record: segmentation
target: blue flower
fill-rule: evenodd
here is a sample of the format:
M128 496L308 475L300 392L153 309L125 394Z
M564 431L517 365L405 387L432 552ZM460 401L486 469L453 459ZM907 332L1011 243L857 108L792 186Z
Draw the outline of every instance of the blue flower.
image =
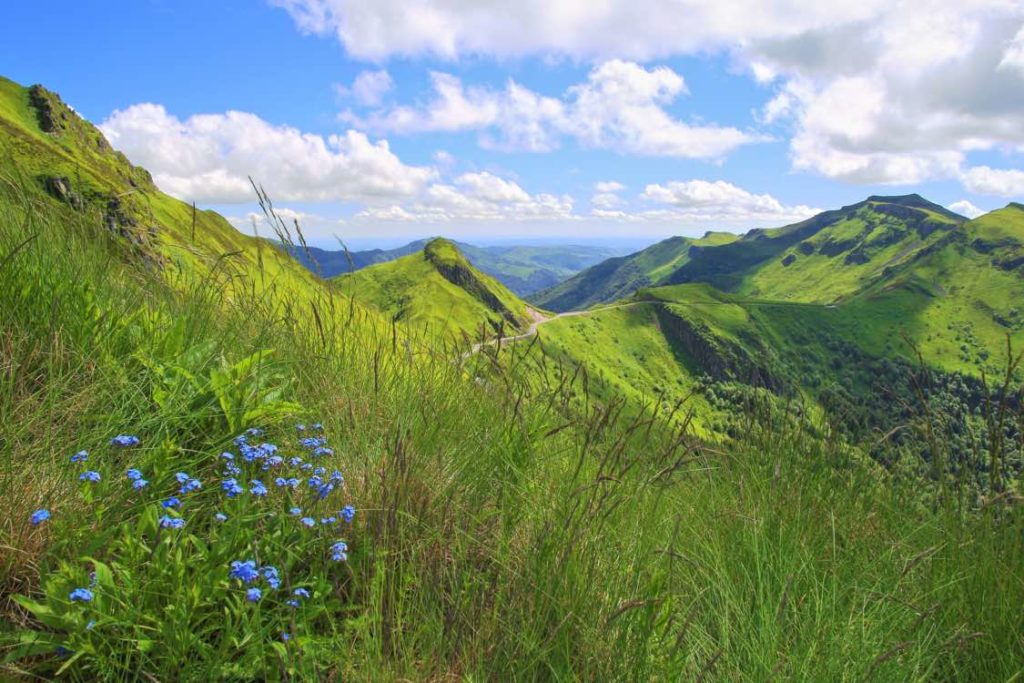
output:
M96 625L96 621L94 620L90 620L87 624L85 628L90 631L93 630Z
M309 471L313 469L313 465L310 463L303 463L300 468L304 471Z
M321 446L326 445L326 440L322 437L307 437L300 440L300 444L304 447L310 450L313 450Z
M285 601L285 604L289 606L294 608L298 608L300 606L300 602L298 600L294 599L289 599Z
M304 526L309 527L315 527L316 523L316 519L309 517L304 517L299 520Z
M340 539L331 546L332 559L337 562L347 561L348 557L347 553L348 547L346 542Z
M230 563L230 569L228 574L229 578L237 579L245 583L251 583L259 578L259 574L254 560L240 561L237 560Z
M327 497L335 487L335 484L332 482L328 482L320 487L318 490L318 495L321 500Z
M329 517L325 517L321 518L321 524L333 524L337 522L337 518L334 516L327 516Z
M308 486L311 488L316 488L320 487L323 483L322 477L317 476L311 476L308 481Z
M95 483L101 481L101 475L96 471L90 471L92 470L81 473L79 477L81 481L86 481Z
M31 518L31 525L38 525L47 520L50 519L51 515L47 509L40 509L32 513Z
M302 512L301 508L297 507L292 507L289 511L290 515L296 516L300 515Z
M273 467L278 467L283 464L284 460L281 456L275 455L267 458L265 461L262 470L268 470Z
M246 600L250 602L259 602L262 597L262 591L258 588L254 587L247 590L246 593Z
M269 586L274 589L279 588L281 583L278 569L273 566L269 565L262 568L263 575Z
M159 522L160 528L177 529L182 529L185 525L185 520L180 518L176 518L165 515L160 518Z
M135 490L142 490L148 485L148 481L140 478L133 481L132 485Z
M247 436L258 437L263 435L263 430L258 428L248 428L245 433Z
M189 478L183 482L180 488L179 493L183 495L187 494L202 488L200 480L193 478Z
M341 472L337 470L333 470L328 480L335 482L339 484L343 484L344 480Z
M313 456L320 457L334 455L334 449L324 446L315 449L312 454Z
M228 518L226 514L219 512L215 514L215 519L219 522L223 522L227 521Z
M126 471L126 476L129 480L136 481L143 478L143 475L139 469L131 468Z
M90 602L93 598L93 592L85 588L77 588L69 593L69 599L73 602L77 601L82 602Z
M244 489L238 484L237 480L233 478L223 480L222 484L222 488L226 493L228 498L233 498L243 493Z
M310 597L309 591L305 588L297 588L293 590L293 595L297 597L306 598Z
M313 474L318 476L322 476L326 473L326 469L323 467L317 467L313 470Z
M306 430L306 426L305 425L300 423L296 425L296 431L301 433L305 431Z
M70 459L71 463L75 463L84 462L88 460L88 450L82 450L72 455Z
M355 516L356 512L355 508L351 505L345 505L339 513L346 522L351 524Z
M300 457L294 456L289 461L289 465L293 467L297 467L303 463L303 461Z
M175 474L175 478L178 482L182 484L186 482L191 478L189 474L183 472L179 472Z
M266 488L263 483L259 480L250 480L250 491L253 495L258 497L262 497L266 496L268 492Z
M234 460L234 456L232 453L228 452L222 452L219 457L227 461L232 461Z
M118 435L110 440L110 445L124 448L138 445L141 442L137 436L127 435Z
M323 431L323 425L320 423L315 423L311 425L311 429L317 431Z
M234 463L228 462L225 466L224 472L226 476L236 476L241 474L241 469L236 465Z
M172 508L180 506L181 502L177 497L172 496L161 503L164 508Z

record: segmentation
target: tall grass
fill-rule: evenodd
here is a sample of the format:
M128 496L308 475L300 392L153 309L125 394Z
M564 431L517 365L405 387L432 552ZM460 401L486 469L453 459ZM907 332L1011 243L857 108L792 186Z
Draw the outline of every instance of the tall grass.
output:
M0 505L0 589L6 673L50 676L62 668L73 679L326 678L360 680L1011 680L1024 667L1024 521L1014 505L968 515L930 507L909 481L891 480L833 439L812 438L784 422L753 415L743 437L725 447L703 445L651 409L638 415L617 405L568 399L585 375L570 369L535 383L528 364L506 365L490 351L463 358L464 349L435 350L326 289L299 297L250 283L266 274L232 270L231 258L217 259L214 273L137 268L96 224L8 181L0 191ZM250 520L228 539L210 519L228 503L220 494L219 455L244 428L259 427L291 453L300 451L291 434L297 421L321 420L336 452L321 462L345 473L345 497L358 507L344 566L325 560L324 542L291 532L281 501L248 502L228 514ZM274 553L291 577L312 576L310 607L292 619L272 595L258 605L245 602L226 575L228 562L243 552ZM118 478L126 467L142 464L157 486L182 469L201 475L206 488L186 505L187 533L175 538L155 526L155 511ZM88 447L106 476L100 489L82 485L67 456ZM97 600L89 606L68 603L66 589L98 568ZM139 451L111 451L102 445L122 431L140 435ZM29 515L42 506L53 512L51 521L32 527Z

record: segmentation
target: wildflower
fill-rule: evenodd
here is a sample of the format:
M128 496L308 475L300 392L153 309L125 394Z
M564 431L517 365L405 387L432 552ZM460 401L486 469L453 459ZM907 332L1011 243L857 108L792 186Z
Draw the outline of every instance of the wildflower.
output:
M347 553L348 547L346 542L340 539L331 546L332 559L337 562L342 562L347 561L348 558Z
M219 522L223 522L227 521L228 518L226 514L219 512L215 514L215 519Z
M278 448L275 444L269 443L262 443L259 447L265 457L273 456L278 452Z
M143 478L143 475L139 469L131 468L126 471L126 476L129 480L136 481Z
M250 491L253 495L258 497L262 497L266 496L268 492L266 488L262 482L254 479L250 481Z
M309 591L305 588L297 588L293 590L293 595L297 597L306 598L310 597Z
M223 452L220 454L220 458L225 460L228 461L232 461L234 460L234 456L232 453L228 452Z
M313 451L313 455L317 457L329 456L334 454L334 449L324 446L322 446L317 448Z
M258 588L254 588L247 589L246 596L246 600L250 602L257 602L261 600L262 596L262 591Z
M356 512L355 508L351 505L347 505L342 508L339 514L347 523L351 524L355 516Z
M187 494L202 488L200 480L193 478L189 478L182 483L179 493L183 495Z
M328 482L320 487L318 490L318 495L321 500L327 497L335 487L335 484L332 482Z
M290 515L296 516L300 515L302 512L301 508L297 507L292 507L289 511Z
M182 529L185 525L185 520L180 518L176 518L165 515L159 519L159 525L161 528L176 529Z
M323 485L323 479L319 476L313 475L315 476L310 477L308 481L308 486L311 488L317 488Z
M335 469L331 474L329 478L330 481L335 482L339 484L343 484L344 479L341 472Z
M307 437L300 440L301 445L309 450L313 450L321 446L326 445L326 440L322 437Z
M252 560L242 561L235 560L230 563L230 569L228 574L229 578L237 579L245 583L251 583L259 578L259 573L257 570L255 561Z
M179 498L173 496L161 502L164 508L174 508L180 506L181 502Z
M69 593L69 599L73 602L77 601L82 602L91 602L94 596L92 591L86 588L77 588Z
M87 624L85 628L90 631L93 630L96 625L96 621L94 620L90 620Z
M187 473L181 472L175 473L175 478L179 483L183 484L188 481L191 477Z
M47 520L50 519L51 515L47 509L40 509L32 513L31 518L31 525L38 525Z
M232 498L237 496L244 492L244 489L238 484L237 480L233 478L223 480L222 484L222 488L226 493L228 498Z
M125 448L138 445L141 442L137 436L127 435L118 435L110 440L110 445Z
M321 477L325 474L326 474L326 469L323 467L318 467L313 470L313 474L318 476Z
M289 599L284 603L287 605L294 608L298 608L300 606L300 602L298 600L294 599Z
M258 428L248 428L245 433L247 436L258 437L263 435L263 430Z
M282 477L277 477L274 481L275 486L280 487L284 487L288 485L288 480Z
M133 481L132 485L135 490L142 490L148 485L148 481L140 478Z
M303 525L310 528L315 527L316 523L315 519L311 517L304 517L299 520Z
M309 463L303 463L300 468L304 471L309 471L313 469L313 465Z
M313 423L310 428L315 431L323 431L323 425L320 423Z
M294 456L289 461L289 465L293 467L297 467L301 465L303 461L300 457Z
M238 466L230 462L225 465L225 471L224 469L225 476L236 476L241 474L241 470Z
M82 450L72 455L70 459L71 463L76 463L83 462L87 461L88 457L88 450Z
M278 569L273 566L269 565L262 568L264 578L272 589L276 589L280 587L281 582Z
M301 433L305 431L306 430L306 426L305 425L300 423L296 425L296 431Z
M278 467L282 465L284 461L282 457L277 455L269 457L265 460L262 470L267 470L273 467Z
M282 641L287 642L288 642L290 638L290 633L289 635L286 631L281 633Z
M101 481L101 475L96 471L90 471L92 470L81 473L79 477L81 481L86 481L95 483Z
M325 517L321 518L321 524L333 524L337 522L337 518L334 516L327 516L329 517Z

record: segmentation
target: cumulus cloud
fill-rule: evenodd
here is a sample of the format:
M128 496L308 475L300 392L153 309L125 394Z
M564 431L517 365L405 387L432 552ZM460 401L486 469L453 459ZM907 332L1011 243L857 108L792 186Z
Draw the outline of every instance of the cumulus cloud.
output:
M719 158L743 144L764 140L763 136L712 124L691 124L672 117L664 108L688 91L683 77L668 67L646 68L633 62L612 59L593 68L585 81L570 87L559 99L538 94L511 80L500 90L476 86L466 87L455 75L432 72L433 99L419 107L404 105L375 110L363 116L346 110L341 120L378 133L404 133L479 130L483 147L503 150L548 151L557 147L563 137L571 137L584 146L642 155L693 158Z
M961 200L948 205L947 208L952 211L972 219L984 214L986 212L967 200Z
M1006 197L1024 197L1024 171L1013 169L994 169L987 166L976 166L968 169L963 176L963 184L967 190L980 194L988 194Z
M139 104L114 112L100 127L113 146L152 172L159 188L183 199L221 203L250 202L254 195L247 176L257 179L276 199L287 200L381 202L414 195L437 175L431 168L406 165L390 149L386 141L371 142L365 134L353 130L325 137L303 132L289 126L274 126L254 114L235 111L218 114L200 114L181 121L157 104Z
M419 222L429 224L498 222L529 222L572 221L578 218L573 212L573 199L568 195L557 196L544 193L531 195L515 182L486 172L464 174L455 178L451 184L437 183L430 185L418 199L405 205L395 205L366 208L356 216L356 220L382 222Z
M711 181L696 179L685 181L673 181L662 184L648 184L640 197L651 202L668 206L668 210L654 210L641 215L669 219L683 218L725 225L759 223L771 225L802 220L818 213L820 209L804 206L785 206L770 194L755 194L726 181Z
M621 191L625 189L625 185L617 181L600 181L594 184L595 191L599 193L613 193Z
M382 69L373 71L363 71L357 75L351 86L338 85L337 90L340 95L353 97L360 104L366 106L376 106L380 104L383 98L394 86L394 82L387 70Z
M847 182L901 184L962 177L973 153L989 150L1019 154L1024 150L1024 5L1018 0L867 0L828 4L812 0L728 0L712 3L695 0L605 0L596 4L569 0L520 0L512 11L504 0L423 0L410 9L404 0L273 0L287 10L301 30L336 38L356 57L380 61L395 56L430 56L453 59L472 54L503 58L536 55L594 61L632 60L642 62L675 55L722 54L772 92L759 117L764 124L785 127L791 137L790 155L795 169ZM623 105L620 96L589 82L579 91L537 101L549 111L537 114L530 108L510 121L522 124L519 137L504 134L513 128L496 120L513 99L509 89L465 94L483 120L464 126L499 131L490 142L527 149L551 149L562 135L629 153L716 157L740 144L735 129L689 130L685 123L660 117L658 97ZM666 74L648 74L663 97L680 95L685 85ZM574 109L575 100L594 99L595 122Z

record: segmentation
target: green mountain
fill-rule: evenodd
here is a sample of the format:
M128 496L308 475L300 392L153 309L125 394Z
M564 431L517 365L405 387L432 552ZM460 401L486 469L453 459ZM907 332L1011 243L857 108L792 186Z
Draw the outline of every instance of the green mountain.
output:
M528 326L530 319L527 305L498 281L476 269L454 243L441 237L427 242L422 251L337 277L333 281L339 290L388 314L394 320L414 329L426 329L432 334L477 336L484 328L489 334L500 330L517 331Z
M662 281L678 268L690 260L692 252L701 247L728 244L738 238L730 233L708 232L701 238L672 237L630 255L612 258L586 269L567 280L534 295L529 299L539 306L554 311L577 310L627 297L639 289Z
M456 245L475 267L498 280L516 295L525 296L559 283L585 268L623 253L620 249L587 245L517 246L496 246L482 247L455 241ZM418 240L398 248L386 250L378 249L345 252L295 246L289 249L293 256L309 269L327 278L354 271L374 264L387 262L422 250L429 240Z
M833 301L855 292L915 259L954 232L966 219L914 194L894 197L870 197L865 201L836 210L824 212L802 222L776 229L752 230L730 244L694 248L690 259L664 278L659 284L676 284L688 282L705 282L724 290L753 296L802 301Z

